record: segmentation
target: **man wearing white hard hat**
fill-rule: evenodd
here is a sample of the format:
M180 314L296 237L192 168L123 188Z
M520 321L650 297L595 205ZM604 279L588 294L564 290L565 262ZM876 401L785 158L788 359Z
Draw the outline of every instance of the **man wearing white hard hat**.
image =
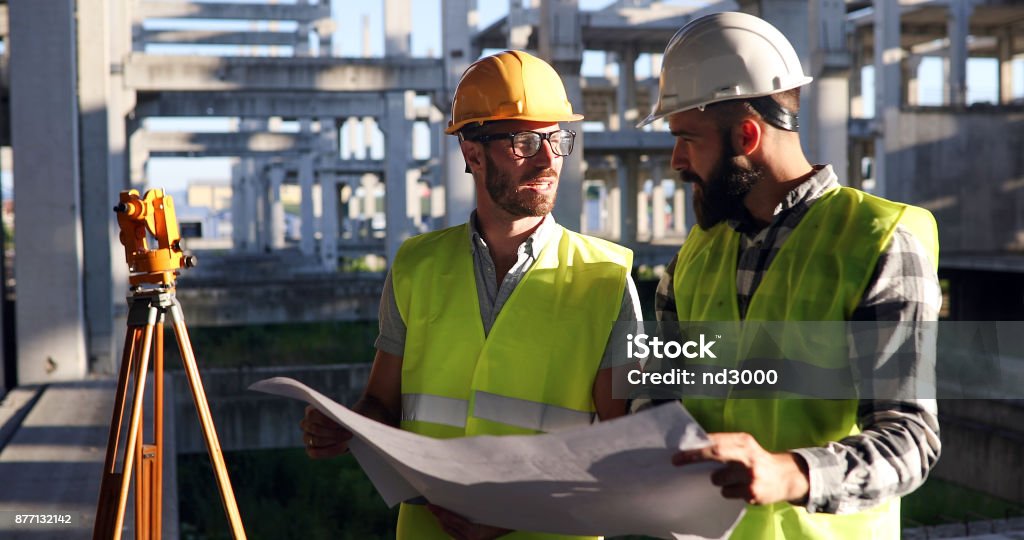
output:
M803 153L798 133L800 87L810 83L791 44L777 29L757 17L741 13L719 13L694 20L678 31L665 49L657 104L641 126L665 117L675 141L671 165L692 188L697 223L660 281L655 306L660 321L935 321L942 300L937 278L938 243L935 221L929 212L841 186L831 165L812 165ZM873 396L851 399L684 399L685 405L710 433L711 446L698 451L680 452L672 458L677 466L713 460L725 464L711 478L725 497L747 500L747 512L734 532L733 538L899 538L899 498L921 485L940 454L935 400L910 398L889 399ZM887 344L880 341L865 351L846 346L826 365L810 365L786 356L770 359L799 373L848 369L865 356L883 362ZM922 359L927 342L901 343L902 362Z

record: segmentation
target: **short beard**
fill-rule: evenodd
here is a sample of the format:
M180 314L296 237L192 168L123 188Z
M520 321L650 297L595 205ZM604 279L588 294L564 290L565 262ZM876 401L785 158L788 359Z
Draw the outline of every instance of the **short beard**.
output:
M692 172L681 172L681 179L685 182L691 182L700 186L699 191L695 185L693 196L693 207L697 223L705 231L726 220L741 218L746 212L744 200L751 190L764 177L764 168L757 166L745 168L738 165L735 158L723 154L716 171L705 181ZM727 136L724 143L729 144Z
M539 217L547 215L553 210L557 196L557 190L549 198L542 194L529 190L519 190L519 184L512 181L507 173L501 172L491 158L485 153L484 157L486 165L485 187L490 197L498 207L514 217ZM522 179L526 181L545 176L558 177L553 169L546 169L538 172L533 177Z

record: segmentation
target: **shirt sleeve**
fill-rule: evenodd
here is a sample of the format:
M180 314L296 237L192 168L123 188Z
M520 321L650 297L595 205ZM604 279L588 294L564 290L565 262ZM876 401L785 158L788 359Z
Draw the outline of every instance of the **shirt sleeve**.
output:
M859 401L857 414L860 433L822 447L806 448L793 451L807 462L809 474L809 495L805 507L808 512L852 513L877 505L887 498L908 494L921 485L941 454L936 400L907 396L903 399L881 399L885 395ZM880 258L860 304L852 316L853 321L921 322L936 321L941 303L941 292L930 254L905 228L898 226L889 245ZM913 366L920 365L929 345L922 340L934 339L934 333L911 333L912 338L894 337L894 333L876 332L872 343L867 343L862 335L851 341L851 361L854 366L879 366L889 362Z
M655 302L655 312L657 321L662 322L677 322L678 318L673 285L673 276L677 262L678 254L672 257L672 259L666 267L656 289Z
M375 343L375 348L382 352L388 353L397 356L404 356L405 341L407 328L398 309L393 284L391 271L389 269L384 283L379 306L379 333Z

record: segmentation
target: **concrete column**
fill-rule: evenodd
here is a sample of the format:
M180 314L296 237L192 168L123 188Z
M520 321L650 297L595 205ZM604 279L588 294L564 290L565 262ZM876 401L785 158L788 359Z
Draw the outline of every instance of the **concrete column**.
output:
M362 32L361 35L361 53L362 57L370 57L372 48L371 43L370 20L369 15L365 14L362 16L361 27Z
M285 246L285 214L283 204L281 200L281 187L284 181L285 173L283 166L280 164L274 164L269 172L270 186L269 194L270 206L269 216L270 226L270 247L275 250L283 249Z
M408 195L408 174L411 151L410 138L411 134L414 93L410 92L390 92L386 95L387 111L383 127L385 138L385 201L386 223L386 252L389 264L393 261L398 248L405 239L413 235L415 231L410 213Z
M410 168L406 172L406 191L407 201L406 205L409 218L414 231L421 231L423 223L422 200L422 192L420 183L421 177L421 173L418 169Z
M637 243L638 221L638 207L636 194L638 190L637 173L638 166L636 154L628 154L624 156L615 156L620 209L619 213L620 219L619 224L620 230L619 241L623 246L632 247Z
M322 234L322 240L320 253L324 270L331 272L337 271L338 259L338 209L339 203L338 178L333 171L321 170L318 175L321 188L323 209L321 226Z
M130 187L143 191L147 188L146 175L146 168L149 157L149 152L144 143L145 131L136 121L129 121L127 129L129 143L128 148L129 160L129 181Z
M803 64L808 67L815 80L811 85L805 87L802 110L807 112L800 115L802 139L812 163L828 163L833 165L837 171L845 171L848 157L849 79L850 56L847 50L845 26L845 4L840 0L811 0L806 18L808 51Z
M903 52L900 46L900 9L897 3L883 1L874 3L874 15L875 115L875 120L880 124L882 134L875 142L875 186L872 192L880 196L886 196L888 175L887 154L890 148L895 149L897 145L896 136L899 124L900 77L901 73L900 64Z
M243 214L244 247L246 252L255 253L259 251L258 234L259 213L258 208L259 201L258 192L258 179L256 173L255 159L245 159L242 166L243 204L244 209Z
M83 285L82 207L79 150L79 111L76 95L77 80L75 3L71 0L58 0L42 3L25 0L14 0L8 3L10 25L9 34L10 126L13 152L17 255L15 262L18 301L15 310L18 351L17 365L19 385L81 379L87 370Z
M446 121L451 119L451 105L455 90L463 72L476 57L470 40L471 34L470 29L476 27L476 0L442 0L442 42L444 67L446 75L444 92L434 96L434 103L444 114ZM475 206L474 184L471 176L465 172L465 163L457 137L445 135L443 145L442 171L445 202L445 226L453 226L466 221Z
M666 196L662 181L662 171L663 169L661 161L657 159L651 159L649 163L653 184L651 197L652 215L652 223L651 228L652 236L652 240L659 240L665 238L666 226Z
M999 58L999 103L1004 104L1009 104L1014 99L1013 88L1013 46L1014 34L1011 27L1007 26L999 33L997 46Z
M306 153L299 158L299 168L298 175L301 194L300 209L301 220L300 231L300 253L309 256L315 253L315 232L313 191L314 177L314 153Z
M674 235L682 236L686 234L687 230L685 221L687 213L685 210L687 197L684 187L686 185L681 181L677 179L674 183L673 201L672 205L673 211L673 231Z
M443 172L439 166L435 166L430 169L429 183L430 187L430 215L425 217L428 231L442 227L445 214L445 188L442 174ZM428 125L430 134L430 157L441 156L445 149L446 139L453 138L445 134L446 121L440 110L431 104L430 120Z
M385 52L385 57L409 57L411 52L411 42L412 12L410 0L384 0Z
M272 192L271 165L261 162L258 169L258 186L259 210L259 241L260 249L265 253L270 253L273 248L273 204L274 198Z
M333 161L338 158L340 154L339 131L339 127L337 118L331 117L321 117L319 121L320 125L319 147L320 147L324 156Z
M317 21L314 28L319 44L319 57L329 57L334 56L333 47L333 35L337 28L333 19L328 18L324 18Z
M562 78L568 99L574 108L574 112L582 112L583 104L580 71L582 59L582 42L580 16L578 0L546 0L541 6L538 42L540 56L549 61ZM554 213L557 221L570 230L579 230L583 203L582 187L585 165L584 159L585 139L581 126L563 122L563 127L578 131L573 154L563 159L558 200Z
M312 53L309 44L309 39L312 28L311 23L304 21L300 21L297 26L296 30L295 45L294 51L296 56L305 57L311 56ZM298 0L297 4L309 4L310 0Z
M528 48L529 39L532 33L532 27L528 22L526 9L522 5L522 0L509 0L508 20L508 48L515 50L524 50Z
M244 210L243 180L241 170L241 163L232 166L231 169L232 204L231 208L232 226L232 251L244 251L244 223L242 218Z
M86 189L82 189L82 218L85 280L84 299L89 364L92 370L101 373L115 373L121 346L116 342L123 339L123 332L115 332L115 304L123 304L127 288L127 275L124 251L118 237L119 231L110 211L122 186L111 169L112 139L117 139L117 150L123 158L124 121L112 123L111 107L118 108L118 100L111 101L111 94L121 89L111 89L109 71L111 41L109 0L80 0L79 5L78 60L78 102L81 126L81 180ZM116 273L116 284L114 268L118 266L123 270ZM115 298L115 288L119 293L120 299ZM111 130L121 132L112 137Z
M649 205L650 197L645 191L638 191L636 197L636 201L638 209L637 228L637 239L649 242L651 237Z
M637 56L636 50L632 45L628 45L618 52L619 75L616 96L616 107L619 129L626 130L633 130L638 120L638 112L636 108L636 89L635 64Z
M604 228L611 239L618 242L622 243L622 189L619 184L619 179L617 175L607 177L605 180L606 189L608 194L606 203L607 213L607 222Z
M861 71L865 63L865 46L862 38L863 34L861 31L855 31L853 35L853 43L851 55L851 67L849 72L850 114L851 118L864 118L866 114L862 92L862 80Z
M362 209L362 218L369 222L377 212L377 196L379 184L379 180L376 175L366 174L360 179L360 183L364 190Z
M947 29L949 40L948 55L946 59L945 103L951 106L962 106L966 104L966 68L968 56L967 39L968 39L970 18L973 7L972 3L966 0L958 0L948 3Z
M123 71L109 70L107 115L108 113L107 132L108 154L108 189L110 193L118 193L132 186L128 167L130 150L125 117L136 107L136 93L127 89ZM112 283L111 295L113 308L113 338L115 349L111 367L115 369L120 361L120 356L116 347L123 341L127 328L128 305L125 299L128 292L128 268L119 240L113 240L111 249L112 265L111 273ZM132 14L136 3L126 2L111 2L107 0L111 24L107 27L110 37L108 41L110 59L124 59L132 50ZM119 235L119 228L114 220L108 220L108 226L114 235ZM95 367L101 372L100 365ZM79 9L79 17L83 16Z
M266 253L272 250L272 213L270 167L268 162L264 159L257 159L256 164L255 181L254 185L257 203L257 243L259 250Z
M908 54L905 58L902 64L903 82L903 98L905 103L910 106L915 106L919 105L919 92L918 71L923 57L919 55L914 55Z

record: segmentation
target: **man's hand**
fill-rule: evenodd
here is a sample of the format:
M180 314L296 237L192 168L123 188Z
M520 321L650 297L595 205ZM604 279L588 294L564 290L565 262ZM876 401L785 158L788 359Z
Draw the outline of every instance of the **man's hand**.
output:
M797 455L789 452L775 453L766 452L749 433L713 433L708 435L712 444L706 448L679 452L672 456L672 463L677 466L709 461L724 463L724 467L714 472L711 477L713 485L720 486L723 497L741 499L750 504L768 504L785 501L801 505L807 498L809 488L808 474L804 460Z
M305 416L300 422L300 427L303 432L303 442L305 446L307 455L311 458L316 459L334 457L348 452L348 441L353 437L352 433L345 429L312 406L307 406L305 410Z
M447 534L458 540L489 540L498 538L512 531L509 530L473 523L461 516L435 505L428 504L427 509L433 513L438 520L441 527Z

